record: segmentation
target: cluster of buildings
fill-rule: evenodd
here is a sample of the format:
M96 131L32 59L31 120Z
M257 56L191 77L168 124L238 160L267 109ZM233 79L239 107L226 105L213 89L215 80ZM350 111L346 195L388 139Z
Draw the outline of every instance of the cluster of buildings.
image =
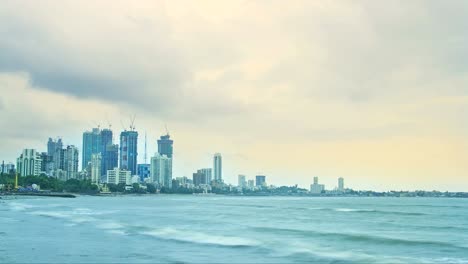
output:
M41 152L34 149L24 149L17 159L16 172L22 176L37 176L43 174L65 181L70 179L89 180L94 184L101 186L107 184L123 184L130 188L135 183L153 184L158 188L198 188L208 192L215 188L231 188L236 186L225 185L223 179L222 154L216 153L213 157L213 166L199 169L193 173L192 178L182 177L173 177L173 141L168 133L160 137L157 141L157 151L148 163L146 147L147 139L145 134L145 146L144 163L138 165L138 133L132 125L129 130L125 130L120 133L119 144L114 141L114 135L111 129L94 128L83 133L81 160L81 170L79 170L79 149L73 145L64 145L61 138L54 139L50 138L47 143L47 151ZM266 175L256 175L254 179L249 179L244 175L238 175L237 191L241 192L245 189L255 191L274 187L267 187ZM314 177L313 183L310 187L310 194L321 194L325 192L325 186L318 183L318 177ZM2 163L0 169L2 173L10 173L15 171L15 165ZM336 192L344 192L344 179L339 177Z
M190 180L185 177L173 179L173 141L168 133L157 140L157 153L148 161L146 151L146 134L145 138L145 148L144 163L138 165L138 133L132 126L129 130L125 130L120 133L119 144L114 143L114 135L111 129L94 128L83 133L81 160L81 170L79 170L79 161L80 157L78 148L72 145L64 146L61 138L54 139L50 138L47 143L47 151L41 152L34 149L24 149L17 159L16 169L14 164L2 164L0 169L2 173L16 172L22 176L38 176L42 174L65 181L70 179L89 180L95 185L110 184L123 184L130 186L135 183L150 183L160 188L172 188L174 183L179 186L209 186L213 183L222 183L222 154L216 153L213 158L213 168L206 168L198 170Z

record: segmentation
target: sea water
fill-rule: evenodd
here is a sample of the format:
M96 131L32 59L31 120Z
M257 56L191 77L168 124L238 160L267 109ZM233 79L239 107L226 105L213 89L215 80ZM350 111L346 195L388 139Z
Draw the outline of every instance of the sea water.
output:
M108 197L81 196L75 199L51 198L0 199L0 263L315 263L468 263L468 199L430 198L359 198L289 197L247 197L172 195L147 195Z

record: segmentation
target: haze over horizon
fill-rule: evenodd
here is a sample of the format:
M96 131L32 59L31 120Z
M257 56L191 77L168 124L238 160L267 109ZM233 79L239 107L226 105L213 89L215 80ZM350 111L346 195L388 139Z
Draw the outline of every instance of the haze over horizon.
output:
M82 147L82 133L96 126L107 127L109 121L116 137L135 113L139 140L139 162L143 161L144 135L147 131L149 158L157 151L156 139L165 133L166 123L174 142L174 177L189 176L198 169L212 166L212 156L216 151L223 154L224 177L228 183L236 183L238 174L245 174L250 180L257 174L265 174L268 184L308 186L316 175L328 190L336 186L337 177L344 177L346 186L355 189L468 191L468 105L468 1L448 1L287 1L188 1L104 1L44 0L40 1L2 0L0 4L0 135L2 139L0 161L15 162L24 147L45 150L48 138L60 136L66 144Z

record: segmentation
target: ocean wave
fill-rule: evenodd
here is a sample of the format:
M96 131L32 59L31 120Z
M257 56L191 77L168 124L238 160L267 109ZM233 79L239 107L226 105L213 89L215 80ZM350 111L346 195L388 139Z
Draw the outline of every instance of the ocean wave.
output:
M377 214L401 215L414 216L419 216L428 215L425 213L415 212L395 211L378 210L374 209L369 209L349 208L331 208L329 209L325 208L322 210L331 210L337 212L348 212L352 213Z
M29 213L29 214L33 215L49 217L53 218L62 219L68 220L75 223L82 223L95 221L96 219L87 215L83 215L77 214L73 211L69 212L55 211L34 211Z
M97 225L98 228L103 229L120 229L124 228L124 225L121 224L116 222L103 222L105 223L101 223Z
M250 239L238 237L222 236L216 236L214 235L191 231L179 230L171 228L165 228L161 229L155 229L148 231L141 232L141 234L146 235L152 236L160 239L171 240L190 243L201 244L205 244L222 246L231 247L247 247L258 246L260 243L257 241Z
M16 211L24 211L35 207L35 206L27 204L15 202L11 202L7 204L9 205L11 210Z
M451 244L453 243L430 240L416 240L393 237L354 233L339 233L327 232L311 230L303 230L283 228L275 228L257 227L253 229L255 230L265 232L269 232L277 234L283 233L289 235L294 235L310 237L315 237L334 238L340 240L355 242L374 243L384 244L391 245L397 245L416 246L420 245L440 247L449 247L463 249L468 249L465 245Z

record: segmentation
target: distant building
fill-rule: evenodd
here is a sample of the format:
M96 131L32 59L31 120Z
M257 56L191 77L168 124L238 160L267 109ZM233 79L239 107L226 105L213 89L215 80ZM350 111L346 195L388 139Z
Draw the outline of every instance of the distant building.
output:
M138 164L138 176L140 177L140 181L144 182L144 179L148 178L152 175L150 175L150 170L151 164Z
M137 175L135 175L131 177L131 184L140 183L140 177Z
M100 178L102 175L106 175L107 171L114 168L118 166L118 146L113 144L113 134L112 130L108 129L104 129L100 131L100 136L98 153L100 153L102 158L101 161L101 167ZM96 152L92 154L97 154Z
M13 163L9 163L5 164L6 163L2 162L2 165L0 169L0 173L10 174L15 172L15 165Z
M97 153L99 154L92 154L91 163L91 183L96 184L98 184L101 180L101 175L102 177L101 171L102 161L102 157L101 153Z
M214 180L217 182L222 182L222 157L220 153L216 153L213 160Z
M318 177L314 177L314 182L310 187L310 192L313 194L318 194L322 193L325 189L325 186L321 184L319 184L318 179Z
M131 185L131 172L126 170L124 170L117 168L112 169L114 170L108 170L107 173L107 183L110 184L120 184Z
M132 176L137 174L137 160L138 152L137 154L138 138L138 132L134 131L123 131L120 135L120 169L131 171Z
M172 159L168 157L165 155L156 154L155 156L151 158L151 165L150 169L151 181L157 184L162 187L172 188Z
M205 185L207 184L206 180L206 176L199 171L195 173L193 173L193 184L196 186Z
M262 175L257 175L256 178L256 186L258 187L262 187L266 186L266 176Z
M167 157L172 159L173 157L173 140L170 139L170 135L168 134L161 136L159 140L157 141L158 149L158 153L161 155L166 155Z
M17 169L18 173L22 176L39 176L41 172L42 161L40 153L39 153L34 149L24 149L22 153L18 159L17 160Z
M107 145L105 151L105 155L102 155L102 162L103 166L101 169L101 174L103 170L104 172L101 176L101 180L105 181L106 176L107 174L107 170L111 170L117 167L118 167L119 154L119 145L117 144L109 144L111 145Z
M253 180L248 180L248 188L253 189L255 186L255 181Z
M72 145L71 146L67 146L67 147L64 151L64 170L66 174L66 179L77 179L78 177L79 156L79 152L77 147L76 147Z
M99 128L93 128L92 131L85 131L83 134L83 139L82 160L82 168L86 168L88 164L91 160L92 154L96 154L101 153L101 132Z
M49 175L48 172L48 165L53 165L52 161L52 157L47 154L49 153L45 152L41 152L43 153L40 153L41 157L41 173L45 173L45 174Z
M238 187L243 188L247 187L246 176L244 175L238 175Z
M204 179L205 184L210 184L212 180L212 169L210 168L204 168L199 170L198 169L198 173L200 173L204 175L205 175L205 181Z
M344 178L340 177L339 179L338 177L338 191L343 192L344 190Z
M63 144L62 139L58 138L56 141L51 138L50 137L47 143L47 156L46 158L43 154L42 160L43 158L43 163L42 165L44 170L47 175L52 176L54 175L55 170L62 169L63 169L63 155L60 157L61 154L63 154ZM57 158L56 155L60 155ZM59 162L61 161L62 163Z

